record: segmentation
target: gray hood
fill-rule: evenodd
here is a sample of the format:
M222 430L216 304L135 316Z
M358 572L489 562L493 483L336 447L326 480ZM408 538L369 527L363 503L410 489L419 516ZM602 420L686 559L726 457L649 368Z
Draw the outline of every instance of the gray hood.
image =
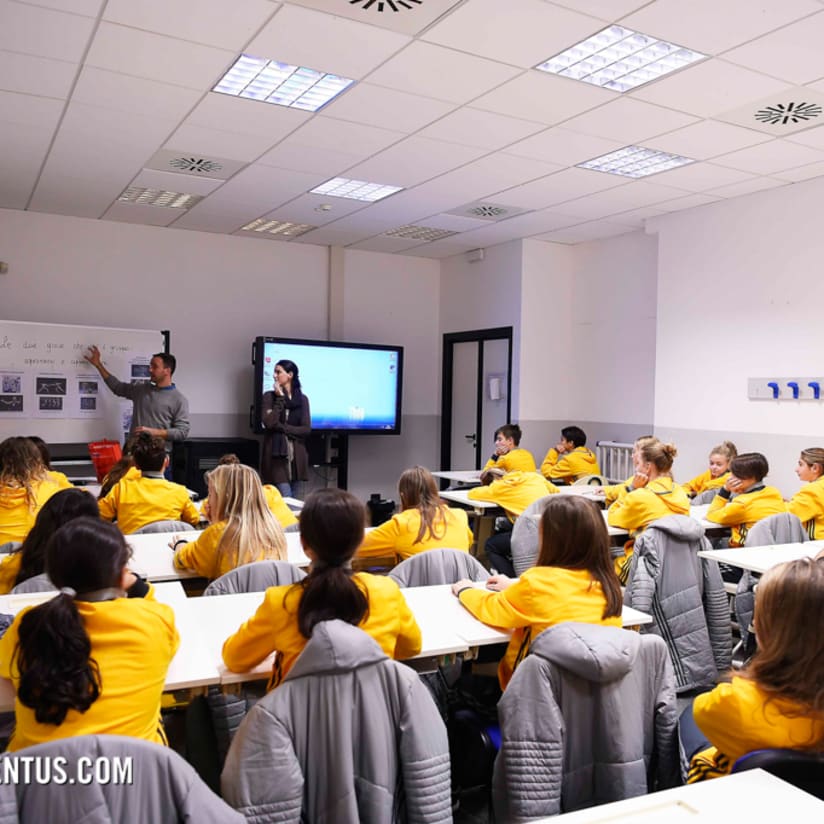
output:
M679 515L662 517L655 521L651 526L669 536L672 540L682 542L700 542L704 534L704 530L701 524L695 519L689 516Z
M311 637L284 680L291 680L309 675L318 675L350 671L366 665L386 660L388 657L374 640L362 630L338 619L319 623L315 626Z

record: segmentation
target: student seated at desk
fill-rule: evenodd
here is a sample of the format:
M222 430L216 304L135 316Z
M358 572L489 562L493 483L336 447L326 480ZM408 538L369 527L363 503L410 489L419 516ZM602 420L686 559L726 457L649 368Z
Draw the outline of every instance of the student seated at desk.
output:
M282 529L266 503L259 477L253 469L241 464L228 464L217 467L208 474L208 509L212 523L197 539L189 542L186 534L176 535L171 545L175 552L174 563L177 568L193 570L203 577L214 579L241 565L267 559L287 560L286 540Z
M605 496L605 507L608 508L617 500L627 494L631 490L634 473L625 482L612 485L607 485L600 487L594 487L595 490L602 492ZM660 442L656 436L649 435L639 437L634 443L631 454L631 458L634 468L637 468L639 457L639 449L645 444L649 442Z
M12 541L22 541L33 525L38 512L43 505L60 487L48 474L37 448L28 438L14 436L0 442L0 544Z
M118 528L125 534L130 534L151 523L168 520L183 521L194 526L200 522L200 515L190 498L185 486L165 480L164 473L169 461L164 439L142 432L137 438L133 454L134 463L141 474L137 477L127 477L118 482L105 497L99 501L100 514L103 519L117 522Z
M495 468L505 472L517 471L532 472L536 471L535 459L528 450L519 447L522 435L521 427L516 424L507 424L498 428L495 432L495 451L485 465L484 470Z
M35 446L40 454L44 466L50 479L57 483L60 489L72 488L73 484L64 473L54 470L51 466L51 457L46 442L38 436L28 436L28 438Z
M809 448L802 451L795 471L801 481L806 483L791 499L787 505L787 510L798 517L804 525L811 540L824 540L824 449L818 448Z
M51 600L20 612L0 642L0 676L10 679L15 687L15 729L7 747L11 751L61 738L90 734L110 734L130 736L167 744L160 716L160 702L167 670L180 642L171 608L148 597L125 598L134 577L127 569L130 552L119 529L96 518L77 518L59 529L47 549L47 571L60 592Z
M537 565L527 570L515 581L504 575L493 575L486 584L490 592L479 589L469 580L462 580L452 585L452 591L471 614L488 625L515 630L498 669L500 688L505 689L516 667L528 652L531 641L546 628L565 621L574 621L621 627L623 598L619 581L611 563L608 533L600 510L595 503L580 496L559 496L548 500L540 521L540 546Z
M397 554L403 560L426 550L440 548L449 548L468 551L473 539L465 510L447 507L439 498L438 488L433 477L427 469L417 466L404 471L399 479L398 488L402 511L367 533L357 553L359 558Z
M120 480L140 477L140 472L134 464L133 451L136 444L136 436L129 436L124 444L121 458L115 463L104 477L101 483L98 499L104 499L108 494Z
M97 500L89 493L81 489L73 487L57 492L48 499L38 513L34 525L19 548L0 558L0 594L8 594L16 585L45 572L46 560L46 548L56 531L65 524L79 517L99 517Z
M397 584L391 578L364 573L353 573L349 562L362 542L364 533L365 509L360 501L344 490L328 488L315 491L308 495L300 519L301 544L312 563L309 575L299 583L269 588L255 614L227 639L223 647L223 661L231 671L243 672L252 668L276 651L269 689L276 687L291 668L318 622L338 619L359 627L372 637L391 658L409 658L420 652L422 640L419 627Z
M579 478L589 475L600 475L600 468L595 454L586 447L586 434L579 426L568 426L561 429L561 438L557 445L549 450L541 466L541 472L546 478L555 483L572 484Z
M626 494L614 502L607 512L608 525L628 530L631 538L655 520L671 515L689 515L690 509L689 500L683 489L674 483L671 472L673 461L677 453L676 447L670 443L663 443L657 439L647 439L637 448L636 471L631 481L627 486ZM624 582L628 574L633 542L629 540L625 546L625 555L615 560L616 572Z
M744 546L748 530L758 521L771 515L787 511L787 507L780 493L775 487L767 486L763 483L763 478L769 473L769 465L764 455L760 453L743 453L732 460L730 467L731 474L711 503L706 516L708 521L733 528L729 543L730 548Z
M779 748L824 752L824 645L821 640L824 633L824 559L805 559L774 566L762 577L755 594L754 624L758 642L757 651L745 668L734 673L730 683L722 683L711 691L697 696L681 717L680 732L685 752L691 759L688 783L728 774L737 759L753 750Z
M738 454L735 445L729 441L724 441L723 443L713 448L709 456L709 469L682 485L685 492L692 498L707 490L716 489L723 487L730 475L730 463Z

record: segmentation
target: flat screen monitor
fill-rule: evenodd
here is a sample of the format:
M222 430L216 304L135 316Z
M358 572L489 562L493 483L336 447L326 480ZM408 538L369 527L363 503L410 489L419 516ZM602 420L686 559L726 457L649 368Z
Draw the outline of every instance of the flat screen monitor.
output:
M401 410L403 367L403 347L367 344L268 337L257 337L254 342L253 361L255 366L254 389L255 404L252 414L252 429L263 433L261 418L263 394L273 389L275 364L281 360L290 360L298 366L302 390L309 400L313 431L344 433L381 434L399 434L401 430Z

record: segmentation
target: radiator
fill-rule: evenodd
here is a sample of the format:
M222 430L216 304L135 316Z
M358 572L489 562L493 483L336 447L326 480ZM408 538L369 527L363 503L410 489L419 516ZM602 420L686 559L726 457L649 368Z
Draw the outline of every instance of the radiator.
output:
M596 446L596 452L602 475L611 483L617 483L625 480L634 474L634 467L632 461L632 454L633 444L608 441L597 441Z

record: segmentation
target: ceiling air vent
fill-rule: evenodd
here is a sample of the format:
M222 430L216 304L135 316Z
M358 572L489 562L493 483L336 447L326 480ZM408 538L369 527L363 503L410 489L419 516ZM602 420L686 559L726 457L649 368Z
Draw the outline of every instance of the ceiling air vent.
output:
M773 125L785 125L813 121L822 115L822 106L813 103L801 102L790 102L786 104L780 103L766 107L757 111L754 116L756 121Z
M364 10L373 10L379 12L396 12L420 8L423 4L423 0L348 0L350 6L359 7Z
M179 171L199 173L207 175L211 173L219 172L224 166L219 162L202 158L188 156L186 157L177 157L170 160L169 165Z
M719 115L714 115L714 119L756 130L774 136L786 136L819 126L824 122L824 93L806 87L790 88L778 95L774 95L753 101L738 109Z
M162 149L155 153L150 159L145 168L157 171L169 172L219 180L227 180L248 164L244 162L225 158L207 157L199 153L178 150Z
M509 206L503 204L484 201L479 201L464 205L448 212L446 214L459 216L487 222L504 220L527 211L526 209Z

